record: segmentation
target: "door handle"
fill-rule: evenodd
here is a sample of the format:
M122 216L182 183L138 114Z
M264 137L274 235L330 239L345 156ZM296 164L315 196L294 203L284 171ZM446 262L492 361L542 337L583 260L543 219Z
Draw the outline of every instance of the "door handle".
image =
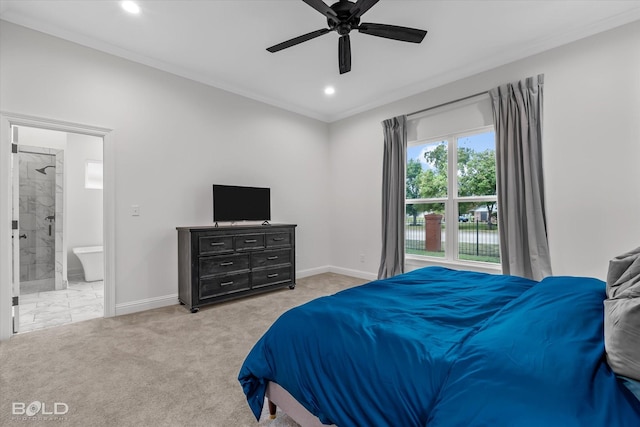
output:
M26 232L25 234L19 235L19 239L27 239L27 237Z

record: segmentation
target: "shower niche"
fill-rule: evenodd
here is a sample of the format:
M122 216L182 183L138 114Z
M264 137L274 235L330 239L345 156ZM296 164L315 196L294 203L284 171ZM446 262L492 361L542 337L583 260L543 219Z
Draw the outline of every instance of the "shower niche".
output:
M65 285L62 272L62 257L63 253L62 242L62 204L64 150L40 147L20 145L18 150L19 170L20 281L22 294L64 289Z

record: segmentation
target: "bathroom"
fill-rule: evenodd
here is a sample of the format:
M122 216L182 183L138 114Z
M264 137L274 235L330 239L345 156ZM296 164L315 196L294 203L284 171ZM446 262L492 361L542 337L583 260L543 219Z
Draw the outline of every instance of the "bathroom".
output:
M103 255L101 249L103 242L103 205L102 174L103 138L85 135L20 126L18 130L18 146L19 266L20 274L19 333L104 316ZM82 254L88 247L92 248L89 255ZM91 266L87 264L92 257Z

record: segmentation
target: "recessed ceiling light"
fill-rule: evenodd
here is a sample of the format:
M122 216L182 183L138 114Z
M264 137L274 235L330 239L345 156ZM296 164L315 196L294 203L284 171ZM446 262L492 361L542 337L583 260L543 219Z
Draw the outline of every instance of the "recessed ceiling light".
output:
M126 11L133 14L137 14L140 12L140 8L135 2L127 0L128 1L122 1L121 4L122 8Z
M324 93L327 95L333 95L335 92L335 88L331 86L327 86L324 90Z

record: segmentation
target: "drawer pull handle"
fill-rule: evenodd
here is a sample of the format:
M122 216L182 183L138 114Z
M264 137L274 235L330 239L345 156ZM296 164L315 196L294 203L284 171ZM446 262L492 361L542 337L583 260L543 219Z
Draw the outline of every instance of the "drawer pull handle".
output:
M270 278L274 278L278 276L279 274L277 273L273 273L275 274L270 274L266 277Z
M255 243L258 241L255 239L249 239L245 240L245 243Z
M277 260L278 258L278 256L271 256L266 259L268 260Z
M222 286L226 286L233 285L234 282L233 281L229 281L227 282L221 282L220 284L221 288Z
M233 262L229 261L230 262L224 262L220 263L220 266L229 266L233 265Z
M274 236L273 241L282 241L286 239L283 237L275 237Z
M209 245L214 246L224 246L224 242L213 242Z

